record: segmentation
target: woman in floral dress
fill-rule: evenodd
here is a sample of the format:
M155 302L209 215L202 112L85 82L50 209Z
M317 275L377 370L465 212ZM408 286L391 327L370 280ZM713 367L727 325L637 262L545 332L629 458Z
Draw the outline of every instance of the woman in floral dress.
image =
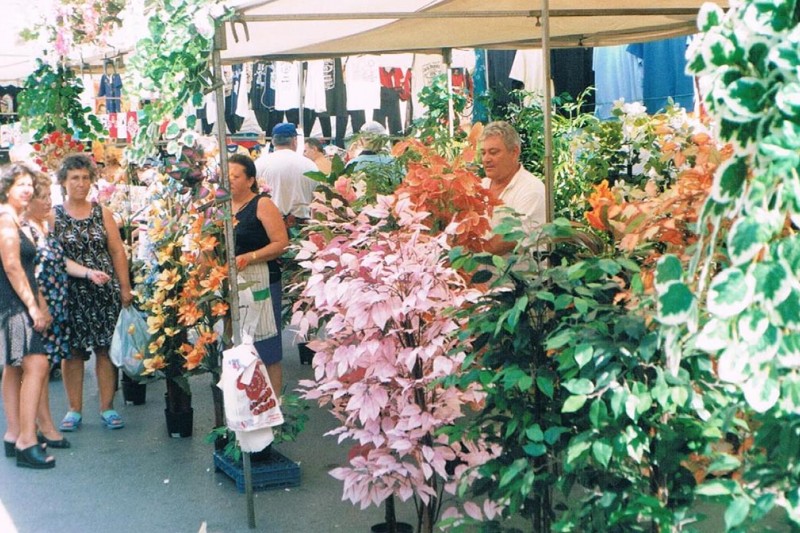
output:
M62 360L69 355L70 341L67 306L68 288L68 273L78 277L86 268L70 260L66 260L62 246L50 231L54 223L50 190L51 182L50 177L39 173L34 180L34 194L24 214L25 222L32 232L38 247L36 277L40 290L46 301L53 321L50 326L43 334L45 349L52 365L60 365ZM44 387L37 414L37 424L40 432L39 441L46 443L51 448L69 448L71 443L60 434L53 423L49 403L48 387Z
M120 307L130 305L132 298L127 256L117 227L110 211L88 200L90 189L96 178L96 169L89 156L78 154L66 157L58 173L59 183L67 190L64 205L55 207L54 233L63 247L67 258L85 266L79 276L70 278L68 286L68 308L71 343L70 353L62 362L62 374L70 408L59 427L60 431L75 431L82 421L84 365L93 350L96 358L95 364L100 400L100 415L107 429L118 429L124 427L122 419L113 406L117 372L109 357L109 350Z

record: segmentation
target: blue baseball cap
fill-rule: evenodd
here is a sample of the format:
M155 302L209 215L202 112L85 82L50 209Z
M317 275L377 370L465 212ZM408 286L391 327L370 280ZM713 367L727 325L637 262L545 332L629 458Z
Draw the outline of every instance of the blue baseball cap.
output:
M275 136L296 137L298 134L295 125L291 123L279 123L273 127L272 134L273 138Z

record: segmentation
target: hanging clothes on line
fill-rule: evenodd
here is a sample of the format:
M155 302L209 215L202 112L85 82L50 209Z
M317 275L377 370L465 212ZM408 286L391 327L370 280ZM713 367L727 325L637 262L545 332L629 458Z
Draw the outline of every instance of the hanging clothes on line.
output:
M108 74L107 70L105 70L100 80L99 88L97 96L105 98L106 113L116 113L120 112L122 108L121 103L122 89L123 85L121 77L116 71L116 68L111 61L110 63L114 69L112 74ZM107 69L109 62L107 62L104 69Z
M596 94L596 105L595 114L598 118L607 119L612 117L612 109L615 101L622 98L626 103L641 102L643 98L642 87L643 72L641 59L628 51L627 45L620 46L600 47L594 49L593 66L595 74Z
M525 91L532 93L533 96L528 96L523 104L529 105L535 96L543 97L546 87L544 69L544 61L543 54L541 49L530 50L518 50L515 55L514 61L508 76L511 80L515 80L522 83ZM554 90L552 80L550 80L551 94L554 94Z
M694 85L692 77L686 75L686 56L687 40L685 36L671 39L629 45L627 50L642 61L642 100L649 114L654 114L664 109L670 97L678 104L685 109L690 110L694 109Z

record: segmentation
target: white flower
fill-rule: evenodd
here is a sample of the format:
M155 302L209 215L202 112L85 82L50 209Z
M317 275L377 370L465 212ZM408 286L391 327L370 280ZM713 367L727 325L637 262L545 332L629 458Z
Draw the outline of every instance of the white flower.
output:
M208 11L209 15L215 18L218 18L224 14L227 8L225 1L221 3L214 3L208 7Z
M201 35L206 38L209 39L213 38L215 29L214 22L207 9L200 9L195 15L193 19L194 26Z

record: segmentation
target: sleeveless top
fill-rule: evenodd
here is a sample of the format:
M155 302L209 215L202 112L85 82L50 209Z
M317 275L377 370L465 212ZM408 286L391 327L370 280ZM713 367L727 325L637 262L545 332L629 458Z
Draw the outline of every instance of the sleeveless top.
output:
M22 363L23 357L30 354L45 354L45 349L42 336L33 329L33 322L26 307L14 289L5 271L0 256L0 357L5 365L19 367ZM19 230L20 262L34 297L39 292L35 276L35 270L37 251L36 246L20 227ZM9 216L6 214L0 214L0 216Z
M109 347L121 307L121 301L119 284L108 248L108 242L103 218L102 207L93 203L90 215L84 219L75 218L69 215L63 206L55 206L55 224L53 233L63 246L66 257L90 269L103 271L111 277L111 281L102 285L97 285L87 279L70 277L68 285L68 302L69 324L72 348L84 351L94 347Z
M5 269L2 264L2 258L0 258L0 303L0 324L4 325L8 317L21 312L27 314L27 308L19 297L8 279ZM18 230L20 245L20 261L32 291L36 296L38 289L35 272L37 253L36 245L32 242L20 226ZM0 216L7 216L4 214L0 214Z
M234 226L235 255L240 255L249 253L267 246L271 242L262 223L257 217L257 209L258 203L262 197L268 197L260 193L234 215L238 223ZM280 281L281 272L277 260L272 260L267 262L270 275L269 283L274 283Z

